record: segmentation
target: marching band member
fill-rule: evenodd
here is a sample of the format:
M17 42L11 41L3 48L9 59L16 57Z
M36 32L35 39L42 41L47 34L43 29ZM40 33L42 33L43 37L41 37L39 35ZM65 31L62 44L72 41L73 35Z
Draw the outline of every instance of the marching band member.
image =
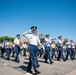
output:
M23 36L26 36L28 38L29 46L30 56L29 60L30 58L27 70L28 72L32 73L31 69L33 65L34 69L35 74L39 74L40 73L36 68L37 64L37 60L38 48L37 47L38 45L43 46L40 42L40 41L36 33L37 33L36 29L37 31L37 27L35 26L33 26L29 29L32 29L28 31L23 33ZM32 32L30 35L29 32Z
M52 41L51 47L52 49L52 59L54 55L56 59L55 48L56 48L55 41Z
M67 52L66 56L66 60L68 60L68 56L71 56L71 48L69 40L67 40L66 43L66 52Z
M15 35L17 36L14 41L15 46L15 50L16 54L15 60L18 64L20 62L19 58L20 46L21 42L20 44L20 34Z
M12 57L15 57L15 44L13 42L12 47Z
M26 56L26 52L28 48L28 47L25 41L22 45L24 55L23 53L23 56Z
M44 52L42 47L38 46L39 54L39 55L41 58Z
M12 48L12 43L13 42L9 41L5 44L6 50L7 60L10 60L10 55Z
M66 46L63 46L63 55L66 61L66 57L67 53L66 50Z
M64 40L63 41L62 36L59 36L58 39L58 56L57 60L60 61L60 58L62 58L64 62L65 61L67 60L64 58L62 49Z
M2 59L4 57L5 47L5 43L2 43L1 55Z
M74 50L75 46L74 48L75 42L74 44L73 40L70 40L71 52L71 59L74 60L75 58L75 52Z
M3 59L2 50L2 42L0 45L1 56Z
M51 65L53 62L50 55L50 46L52 38L51 39L49 34L48 33L45 37L44 43L45 49L45 63L49 63L47 61L48 58Z

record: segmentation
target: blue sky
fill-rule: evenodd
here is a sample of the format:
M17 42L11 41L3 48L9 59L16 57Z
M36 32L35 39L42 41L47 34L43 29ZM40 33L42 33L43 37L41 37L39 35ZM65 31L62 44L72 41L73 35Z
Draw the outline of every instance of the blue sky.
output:
M4 36L6 35L15 37L15 35L19 33L21 34L25 31L29 30L31 26L35 25L36 26L38 27L38 34L40 33L49 34L53 37L55 38L56 36L56 38L60 35L64 36L63 37L63 38L74 39L72 40L76 41L76 0L0 0L0 36Z

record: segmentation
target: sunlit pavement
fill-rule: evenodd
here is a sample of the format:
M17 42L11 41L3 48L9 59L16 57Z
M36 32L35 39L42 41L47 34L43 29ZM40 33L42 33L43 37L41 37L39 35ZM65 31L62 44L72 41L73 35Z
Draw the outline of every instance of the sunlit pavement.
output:
M53 60L54 62L52 65L48 63L49 64L44 63L44 59L40 58L39 59L40 68L39 66L38 70L42 72L38 75L76 75L76 59L72 61L72 60L69 59L68 61L64 62L62 60L60 61ZM28 62L29 60L28 59L28 55L27 57L21 56L20 57L20 63L17 63L13 60L15 59L11 57L9 61L4 58L1 58L0 56L0 75L33 75L31 74L26 71ZM32 70L33 72L33 69Z

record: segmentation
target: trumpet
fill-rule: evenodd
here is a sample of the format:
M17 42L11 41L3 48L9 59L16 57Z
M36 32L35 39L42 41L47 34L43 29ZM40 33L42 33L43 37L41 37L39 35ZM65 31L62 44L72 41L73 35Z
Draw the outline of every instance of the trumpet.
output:
M8 42L8 44L7 42L5 46L7 47L8 46L12 46L12 42Z

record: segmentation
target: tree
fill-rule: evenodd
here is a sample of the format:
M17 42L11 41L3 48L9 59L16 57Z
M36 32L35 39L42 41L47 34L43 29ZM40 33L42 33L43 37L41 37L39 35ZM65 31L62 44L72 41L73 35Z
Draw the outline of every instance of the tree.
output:
M65 46L67 41L69 40L66 38L65 37L63 44L63 46Z
M76 42L75 44L75 52L76 50Z
M13 42L14 40L14 38L12 37L7 36L4 36L0 37L0 43L4 41L5 40Z
M39 37L42 44L44 41L44 34L39 34Z

